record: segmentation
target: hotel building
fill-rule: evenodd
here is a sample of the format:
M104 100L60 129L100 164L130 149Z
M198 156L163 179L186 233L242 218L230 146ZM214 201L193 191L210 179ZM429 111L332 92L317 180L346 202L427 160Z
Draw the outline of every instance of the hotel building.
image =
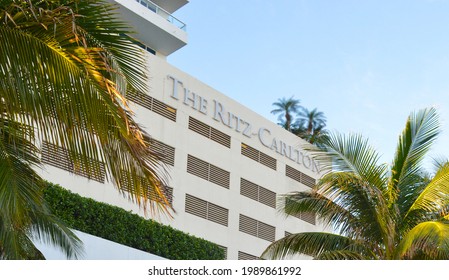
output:
M169 171L169 188L175 213L173 220L162 216L159 221L175 228L218 244L225 250L227 259L256 259L270 243L290 233L305 231L318 231L322 229L313 215L287 216L278 210L283 201L277 199L276 195L294 191L310 189L320 175L319 166L300 148L304 141L235 101L168 63L165 58L187 44L186 25L170 14L187 4L186 0L109 0L120 5L120 13L124 19L132 24L137 33L133 36L140 41L148 53L148 65L150 76L150 91L128 96L138 121L154 139L154 147L162 154ZM105 174L101 172L89 180L81 174L73 174L67 159L64 155L54 155L52 145L43 143L43 159L45 166L43 177L76 193L144 215L140 209L125 198L109 183L105 181ZM116 255L115 258L124 259L134 257Z

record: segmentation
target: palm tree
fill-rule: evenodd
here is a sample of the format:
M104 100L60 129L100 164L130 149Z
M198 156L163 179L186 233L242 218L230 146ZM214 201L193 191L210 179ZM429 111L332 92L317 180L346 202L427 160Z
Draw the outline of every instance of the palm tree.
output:
M305 128L305 133L309 135L310 135L314 134L315 130L320 130L326 126L326 118L323 112L318 111L317 108L316 108L311 111L310 111L306 108L302 108L302 109L298 114L298 121L300 124L300 126Z
M326 139L328 131L325 129L326 125L326 118L323 112L318 111L316 108L310 111L306 108L302 108L302 109L298 114L298 120L294 126L296 128L292 131L297 135L310 143L318 145Z
M342 136L338 134L330 135L325 145L326 150L310 147L311 152L327 171L311 191L293 193L285 195L286 202L284 209L287 214L314 212L323 224L334 232L306 232L293 234L274 242L264 251L263 258L279 258L300 253L309 255L316 259L449 259L449 253L449 163L442 164L434 176L429 176L422 170L422 161L439 133L438 117L435 109L431 108L411 114L399 139L392 165L378 164L379 154L359 135Z
M289 98L288 99L284 98L280 98L276 103L275 101L272 105L276 107L270 112L273 114L279 114L279 119L286 130L291 131L293 122L292 115L293 113L297 113L300 108L302 107L298 104L300 104L300 100L296 99L294 99L293 96Z
M32 168L40 168L40 156L39 143L47 141L66 149L75 166L90 174L94 174L99 167L91 162L104 162L108 178L124 195L145 209L155 212L159 210L170 215L170 207L164 192L164 168L150 146L150 137L133 119L127 104L126 94L132 91L146 92L148 88L144 54L128 37L120 35L131 32L126 25L118 19L114 6L102 1L0 0L0 214L0 258L26 258L39 255L31 242L30 237L42 239L63 249L69 257L77 257L79 240L49 213L42 198L42 180Z

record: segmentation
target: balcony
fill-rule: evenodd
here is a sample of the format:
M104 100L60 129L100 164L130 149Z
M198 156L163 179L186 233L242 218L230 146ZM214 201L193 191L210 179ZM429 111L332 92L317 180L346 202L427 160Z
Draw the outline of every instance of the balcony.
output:
M186 24L179 20L173 16L168 12L154 3L148 0L135 0L143 6L147 8L151 11L159 15L164 18L168 21L182 30L186 31Z
M110 2L119 4L119 11L123 20L130 24L135 32L131 36L137 39L155 51L160 55L167 56L179 49L187 44L187 40L186 25L181 21L172 16L167 10L174 11L189 1L185 0L179 0L163 1L155 0L153 2L149 0L107 0ZM164 8L154 3L157 2L164 6Z

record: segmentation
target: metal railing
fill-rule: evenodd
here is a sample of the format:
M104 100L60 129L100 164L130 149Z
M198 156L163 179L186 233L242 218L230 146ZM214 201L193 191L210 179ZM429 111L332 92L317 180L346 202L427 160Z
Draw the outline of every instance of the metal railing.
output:
M148 0L136 0L136 2L140 3L140 4L148 9L164 18L182 30L186 31L186 24L179 20L163 9L154 3Z

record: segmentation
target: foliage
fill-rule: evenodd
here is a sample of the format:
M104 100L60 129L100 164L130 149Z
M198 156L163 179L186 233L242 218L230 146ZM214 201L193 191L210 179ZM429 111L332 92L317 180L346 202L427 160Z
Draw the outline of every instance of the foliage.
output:
M44 257L41 253L33 244L32 238L37 238L44 242L53 244L63 248L67 258L77 257L81 252L80 241L63 223L50 213L43 199L42 190L44 183L36 174L33 169L40 161L36 157L37 149L33 143L27 140L28 136L22 133L33 133L33 128L18 122L3 120L4 124L0 128L0 246L0 259L43 259Z
M306 108L302 108L302 110L298 112L297 119L292 132L304 139L310 143L320 145L320 143L324 141L328 133L325 129L326 123L326 118L323 112L318 111L316 108L310 111Z
M276 108L271 111L272 114L278 114L279 124L287 130L300 137L310 143L318 145L327 138L328 131L325 130L326 124L326 118L323 112L321 112L316 108L311 111L300 105L300 100L290 97L289 99L281 98L272 104Z
M272 105L276 108L271 111L272 114L279 114L279 119L281 122L281 124L286 130L291 131L292 127L293 121L292 113L296 113L300 110L301 106L299 105L301 100L295 99L293 97L287 98L289 99L284 98L280 98L276 103L275 101Z
M29 248L30 257L35 249L29 239L33 228L39 228L37 237L50 242L64 250L68 256L75 257L79 241L56 221L53 228L48 224L52 218L42 200L42 180L31 167L40 167L40 150L36 143L47 141L67 149L75 167L88 174L95 174L100 166L90 163L101 161L105 163L108 178L122 191L125 187L121 182L128 181L130 186L124 194L146 209L168 211L170 207L163 190L164 172L157 155L151 151L149 135L141 129L133 119L125 97L129 91L146 91L148 88L144 53L129 38L120 34L131 32L126 25L118 19L114 6L104 1L58 0L0 0L0 192L0 258L27 258L23 250Z
M287 203L285 209L286 214L313 212L319 217L324 225L330 227L334 233L320 232L306 232L294 234L274 242L264 252L263 257L279 258L298 253L306 254L318 259L449 259L449 251L449 166L448 162L438 164L439 168L435 175L430 177L422 170L423 159L439 133L438 117L435 108L430 108L411 114L399 139L392 165L379 164L379 155L368 143L366 139L358 135L345 136L338 134L331 135L324 143L325 151L311 145L308 149L327 172L311 191L286 194L287 199L292 203Z
M207 260L218 259L224 259L224 251L215 244L200 238L194 237L168 226L163 225L152 220L148 220L117 207L95 201L91 199L82 197L56 185L48 184L45 193L45 198L50 206L53 213L73 228L87 233L135 248L170 259L181 260L188 260L203 259Z

